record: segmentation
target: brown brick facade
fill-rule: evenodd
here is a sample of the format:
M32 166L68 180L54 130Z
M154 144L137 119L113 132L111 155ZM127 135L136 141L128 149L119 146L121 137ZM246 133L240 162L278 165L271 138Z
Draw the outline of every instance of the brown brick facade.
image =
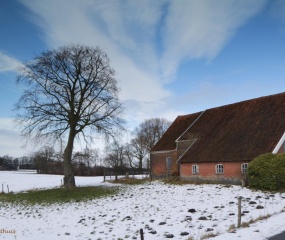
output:
M198 182L203 182L207 181L210 182L231 183L240 184L241 180L244 176L241 171L241 164L245 163L249 163L247 162L220 162L214 163L210 162L212 163L185 163L180 165L180 176L182 179L195 181ZM222 164L223 166L223 173L221 174L216 174L216 165L218 164ZM196 164L199 168L199 173L197 174L192 174L192 166Z
M151 158L151 162L152 176L155 178L164 178L169 176L178 175L179 169L178 171L178 166L176 162L177 160L177 151L173 150L174 151L167 151L159 153L151 153L150 158ZM172 161L171 169L167 170L166 163L166 159L169 157L173 158L172 159L171 163Z

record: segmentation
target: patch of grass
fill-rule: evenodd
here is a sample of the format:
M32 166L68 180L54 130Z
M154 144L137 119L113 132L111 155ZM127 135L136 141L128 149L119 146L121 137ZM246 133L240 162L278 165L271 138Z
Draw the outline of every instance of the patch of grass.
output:
M267 219L273 215L271 214L266 214L268 215L258 217L255 221L258 221Z
M251 219L250 222L243 222L241 224L241 228L248 228L250 225L251 220L252 221Z
M115 180L110 181L108 182L115 183L123 184L132 185L136 185L143 184L149 181L149 179L147 178L142 179L132 178L121 178L119 179L115 181Z
M97 186L95 187L79 187L71 189L59 188L50 189L42 190L35 190L26 192L22 192L14 194L12 193L0 195L0 202L19 203L23 203L31 205L38 204L48 204L74 202L79 202L98 198L115 194L120 190L115 187L107 187Z

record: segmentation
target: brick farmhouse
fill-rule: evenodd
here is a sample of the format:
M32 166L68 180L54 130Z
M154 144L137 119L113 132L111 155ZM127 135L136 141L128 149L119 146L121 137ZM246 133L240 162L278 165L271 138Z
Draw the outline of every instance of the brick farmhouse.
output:
M152 178L164 178L170 176L178 176L182 179L192 180L196 182L212 182L240 184L242 179L244 179L247 167L249 162L261 154L272 152L273 153L284 153L285 127L285 93L273 95L240 102L203 111L187 115L177 117L153 148L150 154Z

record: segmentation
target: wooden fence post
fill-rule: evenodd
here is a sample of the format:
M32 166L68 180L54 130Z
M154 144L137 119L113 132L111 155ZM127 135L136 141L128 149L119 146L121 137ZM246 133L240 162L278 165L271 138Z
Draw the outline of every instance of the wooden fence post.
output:
M144 240L144 236L143 229L140 229L140 236L141 240Z
M239 197L238 200L238 218L237 227L240 228L241 226L241 203L242 197Z

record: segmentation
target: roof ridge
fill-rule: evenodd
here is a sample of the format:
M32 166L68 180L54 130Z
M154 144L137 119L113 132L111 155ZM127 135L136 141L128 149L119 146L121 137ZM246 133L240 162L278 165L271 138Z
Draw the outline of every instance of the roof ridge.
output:
M250 102L258 100L262 100L263 98L263 100L267 98L277 97L278 95L280 96L285 95L285 92L280 92L282 93L279 93L268 95L263 96L250 99L242 100L238 102L229 103L224 105L219 105L221 106L213 107L206 110L209 110L216 109L230 106L235 105L241 104L243 103Z

